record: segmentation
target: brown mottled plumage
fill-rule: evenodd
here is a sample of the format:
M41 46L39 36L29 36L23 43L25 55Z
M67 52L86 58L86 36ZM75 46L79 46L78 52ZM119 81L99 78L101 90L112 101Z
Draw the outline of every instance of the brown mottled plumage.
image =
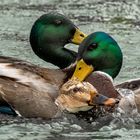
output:
M95 105L101 104L97 101L101 94L110 97L115 97L113 98L119 97L119 94L112 83L112 79L105 74L101 72L93 72L91 77L87 77L86 82L81 82L74 79L70 80L64 84L64 82L67 77L68 72L63 72L60 70L49 69L37 66L27 62L7 57L0 57L0 104L8 103L11 107L19 112L22 116L29 117L41 117L47 119L60 116L62 111L66 110L74 113L80 111L86 111L90 109ZM132 85L128 88L134 87L132 89L135 93L136 104L140 111L140 107L139 98L140 100L139 80L135 80L133 81L124 83L116 86L117 87L128 87L125 85ZM102 104L112 104L116 103L114 99L109 100L107 97L102 102ZM105 103L105 100L110 101ZM91 84L87 83L91 81ZM91 85L93 83L94 87Z
M64 80L66 76L67 75L60 70L56 70L40 67L32 64L25 61L19 60L13 58L7 57L2 57L1 55L0 60L0 104L4 104L6 102L12 106L12 107L20 112L22 112L22 115L26 117L43 117L43 119L46 115L48 119L55 115L57 110L57 106L54 104L54 100L57 98L60 86L62 85ZM46 112L43 110L47 110Z

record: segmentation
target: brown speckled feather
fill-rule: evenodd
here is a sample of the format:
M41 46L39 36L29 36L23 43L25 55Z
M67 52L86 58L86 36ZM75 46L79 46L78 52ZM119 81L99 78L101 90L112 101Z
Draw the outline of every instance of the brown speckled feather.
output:
M20 83L18 83L10 79L6 78L6 80L3 76L3 78L0 78L0 94L2 99L3 99L13 107L13 109L17 110L22 116L29 117L41 117L47 119L51 118L55 116L58 110L57 111L57 107L54 103L53 99L49 96L48 92L39 92L36 90L32 89L32 88L27 86Z
M39 91L40 92L44 92L49 91L49 94L55 98L58 96L58 90L59 88L63 83L66 76L66 74L60 70L56 69L50 69L42 67L37 66L25 61L19 60L12 58L8 57L4 57L0 56L0 77L2 78L6 78L6 77L10 79L10 78L16 82L18 82L34 89Z

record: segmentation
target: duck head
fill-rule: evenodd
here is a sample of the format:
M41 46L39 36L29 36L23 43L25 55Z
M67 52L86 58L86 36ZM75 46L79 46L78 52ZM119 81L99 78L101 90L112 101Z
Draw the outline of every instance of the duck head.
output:
M63 15L56 13L52 12L54 13L50 13L42 15L39 19L36 20L31 30L30 37L30 43L32 48L36 55L37 55L42 59L55 65L56 65L61 68L65 68L65 67L70 65L71 63L75 61L76 55L76 53L65 48L64 47L65 45L69 43L80 44L86 36L86 35L79 30L72 22Z
M86 111L92 108L94 107L92 106L98 106L102 105L107 106L111 106L117 103L117 101L113 98L109 98L98 93L97 91L90 83L86 82L81 82L77 79L75 78L70 80L63 85L60 90L60 94L56 100L55 102L61 109L62 110L67 110L68 112L75 113L81 111Z
M121 69L123 56L120 48L116 41L109 35L107 33L101 32L96 32L91 34L86 38L84 40L80 45L78 52L77 61L77 65L73 76L74 78L74 76L78 78L82 81L83 80L93 71L100 71L104 72L108 74L113 78L115 78L118 74L120 70Z

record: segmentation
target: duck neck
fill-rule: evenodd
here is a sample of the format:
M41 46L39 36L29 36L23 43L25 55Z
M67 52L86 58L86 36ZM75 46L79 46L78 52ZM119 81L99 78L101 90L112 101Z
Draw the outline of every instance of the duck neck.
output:
M42 46L34 47L33 49L36 54L42 59L55 65L61 68L61 69L66 67L70 65L71 63L75 61L76 56L76 52L68 50L69 49L64 48L64 45L60 44L48 43L46 45Z
M109 53L107 54L106 52L106 57L105 55L104 59L102 59L96 62L96 66L97 70L103 71L104 72L110 75L113 79L117 76L120 71L121 67L122 67L123 57L122 53L119 47L116 48L115 46L114 49L115 47L115 51L111 51L109 55Z
M36 55L40 57L40 58L57 66L61 68L64 68L68 66L73 62L75 61L76 55L77 53L71 50L69 50L63 47L67 44L65 41L66 40L62 40L56 39L54 36L54 39L50 39L50 40L45 38L45 35L40 34L38 33L39 31L33 28L30 35L30 43L33 50Z

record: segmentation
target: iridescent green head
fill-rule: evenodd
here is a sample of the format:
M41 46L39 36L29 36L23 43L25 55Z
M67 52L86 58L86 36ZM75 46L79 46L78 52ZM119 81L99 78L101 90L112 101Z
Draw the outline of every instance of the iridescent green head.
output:
M107 73L113 78L115 78L118 74L121 68L122 64L123 57L122 52L119 46L115 40L109 35L107 33L101 32L96 32L91 34L81 43L79 48L77 60L83 59L84 62L89 65L93 65L92 66L95 71L102 71ZM80 69L79 71L81 71L81 68ZM79 67L82 67L80 66L79 64Z
M68 66L69 64L75 60L76 54L75 52L69 50L64 48L64 44L65 45L68 43L73 43L78 44L82 42L86 35L81 32L79 32L78 28L68 19L65 16L58 13L50 13L42 16L38 19L35 22L31 30L30 38L30 42L33 50L38 56L48 62L50 62L60 67L61 68Z

